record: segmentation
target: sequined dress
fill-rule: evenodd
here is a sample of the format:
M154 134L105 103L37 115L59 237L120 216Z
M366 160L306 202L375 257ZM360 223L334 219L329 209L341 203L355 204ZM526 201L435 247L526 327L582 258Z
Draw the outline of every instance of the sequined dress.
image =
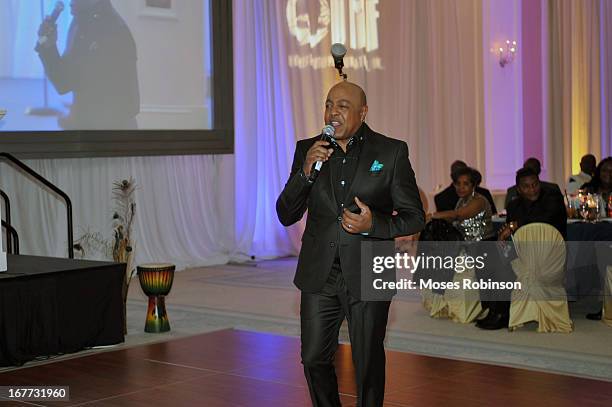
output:
M486 198L480 194L476 193L466 198L460 198L456 205L455 209L459 209L466 206L474 199L478 197L485 202L485 208L480 212L472 217L459 221L454 221L454 226L457 227L464 237L465 241L479 241L493 237L494 233L492 222L492 212L490 204Z

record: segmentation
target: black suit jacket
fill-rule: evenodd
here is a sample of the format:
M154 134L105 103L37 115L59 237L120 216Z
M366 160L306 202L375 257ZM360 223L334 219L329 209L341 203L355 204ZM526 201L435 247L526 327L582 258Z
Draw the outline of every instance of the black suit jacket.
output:
M326 282L338 249L343 275L350 293L358 299L361 294L361 243L365 240L391 240L395 237L417 233L424 228L424 214L414 174L408 156L408 148L405 142L384 136L373 131L364 123L364 139L353 181L350 185L346 200L348 211L357 212L358 208L354 202L355 195L373 211L373 225L367 236L348 233L341 226L339 209L333 188L329 165L324 164L315 183L311 184L300 174L307 152L319 136L297 142L290 176L276 203L277 214L281 223L288 226L300 220L307 209L308 215L294 282L299 289L308 292L319 292ZM380 172L369 171L374 160L384 165ZM391 215L395 209L398 215Z
M535 202L530 202L519 196L518 198L509 202L507 209L507 215L506 222L517 221L519 227L532 223L539 222L549 224L557 228L564 238L567 239L567 214L563 195L554 189L546 188L542 188L540 195Z
M441 211L454 210L459 199L459 197L453 184L434 196L434 199L436 207L436 211L441 212ZM492 213L496 215L497 211L492 195L489 190L481 187L476 187L476 192L484 196L489 202L491 206Z
M63 127L69 129L105 129L115 125L117 129L129 129L136 128L136 116L140 111L140 101L136 44L128 26L114 8L110 0L101 0L85 13L80 14L72 20L67 41L67 48L61 56L55 44L36 47L49 79L60 94L73 92L74 98L69 118L61 121Z
M507 189L505 200L505 207L507 211L509 209L510 203L519 197L518 190L516 185L515 185ZM551 193L563 195L561 191L559 186L555 183L540 180L540 183L542 191L552 192Z

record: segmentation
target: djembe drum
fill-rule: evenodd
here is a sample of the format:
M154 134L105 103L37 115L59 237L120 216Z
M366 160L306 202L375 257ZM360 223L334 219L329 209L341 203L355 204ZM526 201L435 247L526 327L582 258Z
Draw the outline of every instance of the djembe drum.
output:
M170 326L167 315L165 305L165 297L170 291L172 286L175 268L175 265L169 264L144 264L137 267L137 271L141 287L143 291L149 298L145 327L145 332L154 333L166 332L170 330Z

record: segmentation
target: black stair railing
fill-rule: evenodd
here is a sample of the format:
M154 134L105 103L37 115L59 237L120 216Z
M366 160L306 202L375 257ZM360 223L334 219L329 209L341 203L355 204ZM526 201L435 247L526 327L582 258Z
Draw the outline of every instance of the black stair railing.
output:
M8 196L4 191L0 190L0 197L4 200L5 212L6 234L6 245L8 253L12 253L12 240L10 237L10 232L9 228L11 225L11 223L10 200Z
M13 254L20 255L19 248L19 239L17 231L9 224L3 220L1 222L1 226L5 228L7 232L7 251L9 254ZM10 250L9 247L9 242L10 244Z
M45 186L51 190L64 200L66 206L67 216L67 227L68 249L68 258L74 258L73 235L72 204L70 199L66 193L25 164L10 154L5 152L0 152L0 159L3 159L7 161L11 164L17 167L32 177L37 182Z

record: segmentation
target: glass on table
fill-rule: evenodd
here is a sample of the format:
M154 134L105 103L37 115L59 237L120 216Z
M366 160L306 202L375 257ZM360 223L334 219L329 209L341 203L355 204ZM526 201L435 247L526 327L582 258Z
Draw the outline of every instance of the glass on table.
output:
M567 215L568 219L573 219L577 217L577 210L575 202L571 200L569 200L568 205L566 208L567 212Z
M583 201L585 202L581 202L579 208L579 213L581 217L584 221L588 221L589 219L589 206L587 201Z
M601 195L597 193L591 193L587 195L586 202L588 206L588 221L594 223L599 221L602 213L600 213L602 205L601 199Z
M580 205L583 201L583 197L582 190L578 192L573 194L566 194L566 199L567 205L566 207L568 219L576 219L580 217L579 211Z

